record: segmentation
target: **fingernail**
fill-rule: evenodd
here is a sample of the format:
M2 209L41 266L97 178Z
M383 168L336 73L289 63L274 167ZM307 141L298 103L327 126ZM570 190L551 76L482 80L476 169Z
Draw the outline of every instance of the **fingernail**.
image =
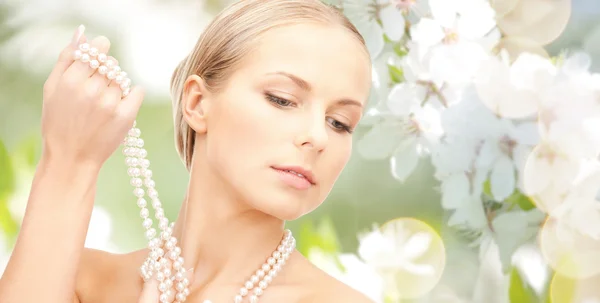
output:
M85 30L85 26L82 24L80 25L79 25L73 36L72 41L73 46L77 46Z

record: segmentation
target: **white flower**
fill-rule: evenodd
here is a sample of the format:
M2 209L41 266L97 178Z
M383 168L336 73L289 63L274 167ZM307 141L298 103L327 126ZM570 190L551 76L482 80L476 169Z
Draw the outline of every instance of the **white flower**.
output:
M480 149L476 163L478 169L489 170L490 174L491 194L496 201L501 201L509 197L514 191L518 181L515 171L522 171L525 160L539 139L537 124L532 122L528 122L515 125L511 120L494 117L488 120L486 125L481 125L481 127L488 127L489 132L483 141L483 144Z
M421 106L426 94L426 89L420 85L407 83L402 83L395 86L390 92L387 104L391 114L385 121L376 125L360 140L358 150L365 158L378 159L390 157L392 174L397 179L404 182L416 167L421 157L428 155L436 144L443 131L441 127L440 112L435 106L429 103Z
M495 27L494 11L486 0L459 0L455 1L439 0L430 0L429 4L433 18L423 18L410 29L413 45L419 59L428 61L429 70L434 83L440 82L465 85L469 83L483 61L489 57L489 41L485 40Z
M365 262L380 272L393 272L403 270L418 276L427 275L434 275L435 269L432 265L426 264L419 264L414 260L424 255L429 248L432 241L432 236L425 232L420 232L412 234L404 228L402 224L387 224L382 231L377 228L360 238L359 255Z
M372 57L375 58L380 54L384 47L384 33L391 41L398 41L404 36L405 28L405 20L400 7L396 5L397 0L343 0L343 9L345 14L354 24L366 41L367 47ZM382 25L377 22L380 21Z
M507 53L502 52L500 57L490 57L483 62L474 80L480 97L484 104L491 110L501 116L509 118L520 118L530 116L536 113L540 106L539 102L540 98L538 94L548 88L552 82L552 78L556 73L556 69L549 60L536 55L525 53L521 54L511 66L509 63Z
M596 160L592 161L586 161L581 163L578 175L574 181L572 186L566 195L561 201L557 207L550 212L550 215L556 218L558 223L563 230L572 229L581 234L596 240L600 240L600 201L596 200L600 186L600 163Z

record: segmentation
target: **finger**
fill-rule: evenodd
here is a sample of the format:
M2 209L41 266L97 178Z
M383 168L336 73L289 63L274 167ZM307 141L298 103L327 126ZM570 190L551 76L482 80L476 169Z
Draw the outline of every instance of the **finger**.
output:
M80 43L85 43L86 37L84 36L85 26L80 25L75 32L71 41L68 46L63 49L60 54L56 64L51 72L48 77L44 86L45 91L48 91L54 89L58 83L59 79L74 61L74 53Z
M111 86L107 87L105 86L104 85L102 94L100 98L101 106L101 107L106 108L111 110L115 110L118 106L122 99L122 93L121 89L117 87Z
M110 47L110 41L106 37L102 36L98 36L89 43L84 43L79 46L82 51L81 59L77 60L72 64L69 67L65 72L64 75L68 77L72 77L76 79L83 79L91 77L95 73L95 68L90 66L90 61L94 61L98 53L98 49L101 48L106 49Z
M93 70L89 81L95 81L102 82L105 87L109 85L110 81L105 75L110 71L111 63L112 65L116 64L114 58L108 56L107 54L109 51L111 45L109 39L100 39L100 41L95 41L94 40L91 44L93 48L94 46L97 50L97 55L95 58L96 62L90 61L90 66ZM95 42L96 42L96 45L92 45Z
M138 303L158 303L159 301L160 294L158 289L159 283L156 279L153 278L148 281L144 283L142 291L138 299Z
M110 85L116 78L116 77L120 75L121 71L119 65L119 63L117 59L111 56L109 56L107 60L104 64L105 67L106 65L106 73L104 74L107 80L107 85ZM119 87L119 84L115 86Z
M135 86L130 92L117 106L117 110L121 117L125 117L130 121L126 121L128 125L132 125L137 115L142 104L145 92L144 92L143 88L139 86ZM113 84L111 82L111 87Z

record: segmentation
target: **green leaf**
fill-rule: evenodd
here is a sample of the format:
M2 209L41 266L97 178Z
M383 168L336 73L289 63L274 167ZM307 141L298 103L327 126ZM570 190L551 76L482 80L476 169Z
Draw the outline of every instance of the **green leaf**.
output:
M483 184L483 193L488 196L492 197L493 196L491 190L491 184L490 179L486 179L484 183Z
M312 247L319 247L325 254L337 254L340 250L340 243L332 221L328 218L323 218L316 227L311 221L306 221L301 225L297 243L297 249L306 256Z
M319 240L320 248L323 249L326 253L330 253L334 254L340 252L340 245L336 231L334 225L332 221L329 217L327 217L321 221L317 229L320 241Z
M511 271L510 278L509 293L509 297L510 303L541 303L536 293L529 284L526 283L522 278L518 269L513 267Z
M404 76L403 70L393 65L388 65L388 70L390 77L391 81L396 84L401 83L405 81Z
M527 211L536 208L535 204L532 201L529 197L520 192L520 191L516 190L512 195L504 201L512 205L516 205L520 207L523 210Z
M38 149L40 140L37 135L33 135L28 137L19 144L14 152L12 153L13 163L25 164L30 167L35 167L39 157L39 151Z
M10 242L14 239L18 231L18 225L9 211L8 202L15 188L15 175L12 162L8 152L3 142L0 139L0 229L2 229Z
M398 43L393 46L393 49L396 55L402 58L408 54L408 50L405 45L401 44L402 43Z

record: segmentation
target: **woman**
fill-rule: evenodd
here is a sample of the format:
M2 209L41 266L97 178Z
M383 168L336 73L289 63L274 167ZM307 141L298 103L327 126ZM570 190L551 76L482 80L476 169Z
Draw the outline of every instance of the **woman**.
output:
M218 15L202 35L194 49L175 71L172 81L172 89L177 148L190 174L188 190L172 232L182 263L171 261L159 273L144 272L140 278L140 266L150 258L148 249L117 255L82 248L92 208L97 177L102 164L119 147L127 133L135 137L136 129L129 131L143 99L143 89L135 87L126 95L127 86L120 85L102 69L72 54L87 40L77 31L73 42L65 48L44 86L42 125L44 149L33 183L23 224L10 261L0 282L0 302L170 302L175 301L198 302L292 302L370 302L366 298L318 269L293 248L294 239L284 228L284 222L311 212L324 201L351 155L352 131L359 122L370 89L371 64L363 39L342 13L316 0L246 0L233 4ZM111 45L105 37L96 37L86 45L105 55ZM166 277L179 270L182 274L165 290ZM276 267L280 268L267 283L258 283ZM185 280L186 289L175 290L180 282ZM117 63L113 57L100 61ZM156 248L158 244L151 240L148 246ZM137 201L144 209L146 201Z

